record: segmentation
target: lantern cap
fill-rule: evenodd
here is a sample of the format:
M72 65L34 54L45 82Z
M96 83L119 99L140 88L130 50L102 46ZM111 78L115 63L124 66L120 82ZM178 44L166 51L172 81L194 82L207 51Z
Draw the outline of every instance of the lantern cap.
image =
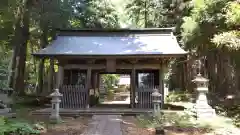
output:
M160 96L161 96L161 93L158 92L158 89L154 89L152 95L153 96L157 96L155 97Z
M51 96L49 97L62 97L63 96L59 91L59 89L55 89L53 93L49 95Z
M200 74L199 74L195 77L195 79L191 81L193 82L208 82L210 80L208 79L207 79Z

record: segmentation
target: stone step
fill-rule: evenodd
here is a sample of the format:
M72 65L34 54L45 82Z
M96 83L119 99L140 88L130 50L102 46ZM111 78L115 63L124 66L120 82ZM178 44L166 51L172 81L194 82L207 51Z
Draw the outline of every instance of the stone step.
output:
M63 113L60 113L61 116L68 116L83 115L134 115L143 114L143 112L67 112ZM48 112L33 112L32 115L49 115L52 113Z
M0 116L3 116L9 118L15 118L16 117L16 113L8 113L4 114L0 114Z
M2 114L6 114L10 112L11 112L11 108L3 108L5 109L0 109L0 116Z

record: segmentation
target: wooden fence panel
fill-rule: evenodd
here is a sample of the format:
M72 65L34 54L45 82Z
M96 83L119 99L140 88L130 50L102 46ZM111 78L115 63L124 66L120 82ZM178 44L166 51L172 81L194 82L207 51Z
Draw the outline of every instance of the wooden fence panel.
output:
M63 94L62 101L60 104L60 107L63 108L68 108L75 109L82 108L86 108L87 104L87 98L88 94L87 89L81 86L77 85L63 85L60 89L60 93L62 93Z
M136 108L144 109L148 109L153 108L152 100L152 96L151 96L153 92L154 89L159 89L159 86L146 86L144 87L140 87L136 88L136 97L137 101L136 102Z

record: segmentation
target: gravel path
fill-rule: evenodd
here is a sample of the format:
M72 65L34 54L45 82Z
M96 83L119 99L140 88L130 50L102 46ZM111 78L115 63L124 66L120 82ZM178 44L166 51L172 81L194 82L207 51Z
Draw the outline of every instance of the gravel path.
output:
M82 135L122 135L121 126L120 128L121 122L121 116L119 115L94 115L92 118L92 119L89 124L87 129L86 130Z

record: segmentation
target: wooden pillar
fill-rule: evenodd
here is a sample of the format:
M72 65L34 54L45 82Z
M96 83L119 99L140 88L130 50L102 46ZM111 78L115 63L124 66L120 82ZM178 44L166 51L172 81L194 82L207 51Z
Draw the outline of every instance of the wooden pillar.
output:
M92 85L92 66L91 66L94 62L94 60L88 60L87 62L88 66L87 71L87 79L86 83L87 97L87 103L86 108L89 108L90 99L89 95L90 96L89 92L90 94L90 90Z
M97 79L96 82L97 80L96 84L99 92L100 84L100 75L98 71L97 73Z
M97 83L98 85L98 73L96 72L94 72L93 79L93 84L94 82L93 86L94 90L94 95L96 92L96 90L98 87Z
M90 100L89 94L91 87L91 75L92 73L91 72L92 70L90 66L89 66L87 70L87 80L86 85L87 83L86 87L87 91L87 106L85 107L89 108L89 104Z
M136 74L135 66L133 66L131 73L131 103L130 101L131 105L131 108L135 108L135 100L136 94L135 96L136 88L136 78L135 80L136 76L135 78Z
M164 66L163 62L160 63L159 74L159 90L161 91L159 91L162 95L162 101L161 108L163 108L164 102Z
M136 90L136 70L135 65L137 62L137 60L131 62L132 64L131 79L131 101L130 99L131 108L135 108L135 104Z
M64 73L64 69L63 66L59 65L58 66L57 79L56 84L56 88L60 89L60 88L63 84Z

